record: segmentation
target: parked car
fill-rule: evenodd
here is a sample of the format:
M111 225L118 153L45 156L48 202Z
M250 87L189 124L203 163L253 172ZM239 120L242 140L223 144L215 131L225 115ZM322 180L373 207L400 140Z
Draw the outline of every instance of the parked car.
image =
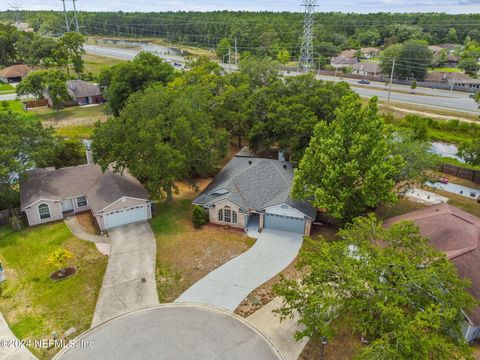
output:
M444 177L441 177L439 180L440 183L447 184L449 183L449 179Z
M370 83L371 82L365 79L363 79L357 82L360 84L364 84L369 85Z

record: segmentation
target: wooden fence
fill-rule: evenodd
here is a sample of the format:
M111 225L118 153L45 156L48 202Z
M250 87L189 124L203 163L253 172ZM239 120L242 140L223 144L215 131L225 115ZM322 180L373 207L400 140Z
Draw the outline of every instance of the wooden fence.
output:
M475 182L476 183L480 183L480 170L475 170L462 167L445 163L441 165L441 172Z

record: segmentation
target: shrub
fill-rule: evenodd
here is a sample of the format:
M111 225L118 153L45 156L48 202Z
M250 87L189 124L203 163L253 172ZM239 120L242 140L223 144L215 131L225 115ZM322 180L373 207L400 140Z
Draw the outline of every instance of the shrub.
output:
M65 267L67 263L70 259L74 258L75 255L71 252L65 249L61 248L62 249L58 249L50 255L46 261L47 265L51 266L57 269L60 269Z
M193 209L193 214L192 219L193 225L195 228L199 228L208 222L208 215L203 208L197 205L195 205Z

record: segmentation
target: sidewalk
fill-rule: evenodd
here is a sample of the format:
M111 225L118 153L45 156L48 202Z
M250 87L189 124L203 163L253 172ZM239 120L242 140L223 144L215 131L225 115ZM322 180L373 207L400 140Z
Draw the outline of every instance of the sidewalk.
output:
M0 344L0 359L5 360L38 360L24 345L18 346L17 342L19 341L11 331L2 314L0 312L0 340L3 344Z

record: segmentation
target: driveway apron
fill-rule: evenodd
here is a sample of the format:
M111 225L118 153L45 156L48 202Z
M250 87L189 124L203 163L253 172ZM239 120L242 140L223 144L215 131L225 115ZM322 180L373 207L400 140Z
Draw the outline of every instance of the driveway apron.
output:
M142 222L115 228L109 232L110 242L110 256L97 303L93 319L92 327L120 315L135 310L159 304L155 279L156 243L154 235L148 223Z
M254 246L249 250L211 272L188 289L174 302L179 303L198 303L210 305L232 311L241 303L248 294L286 268L297 256L303 241L303 236L299 234L268 229L264 229Z

